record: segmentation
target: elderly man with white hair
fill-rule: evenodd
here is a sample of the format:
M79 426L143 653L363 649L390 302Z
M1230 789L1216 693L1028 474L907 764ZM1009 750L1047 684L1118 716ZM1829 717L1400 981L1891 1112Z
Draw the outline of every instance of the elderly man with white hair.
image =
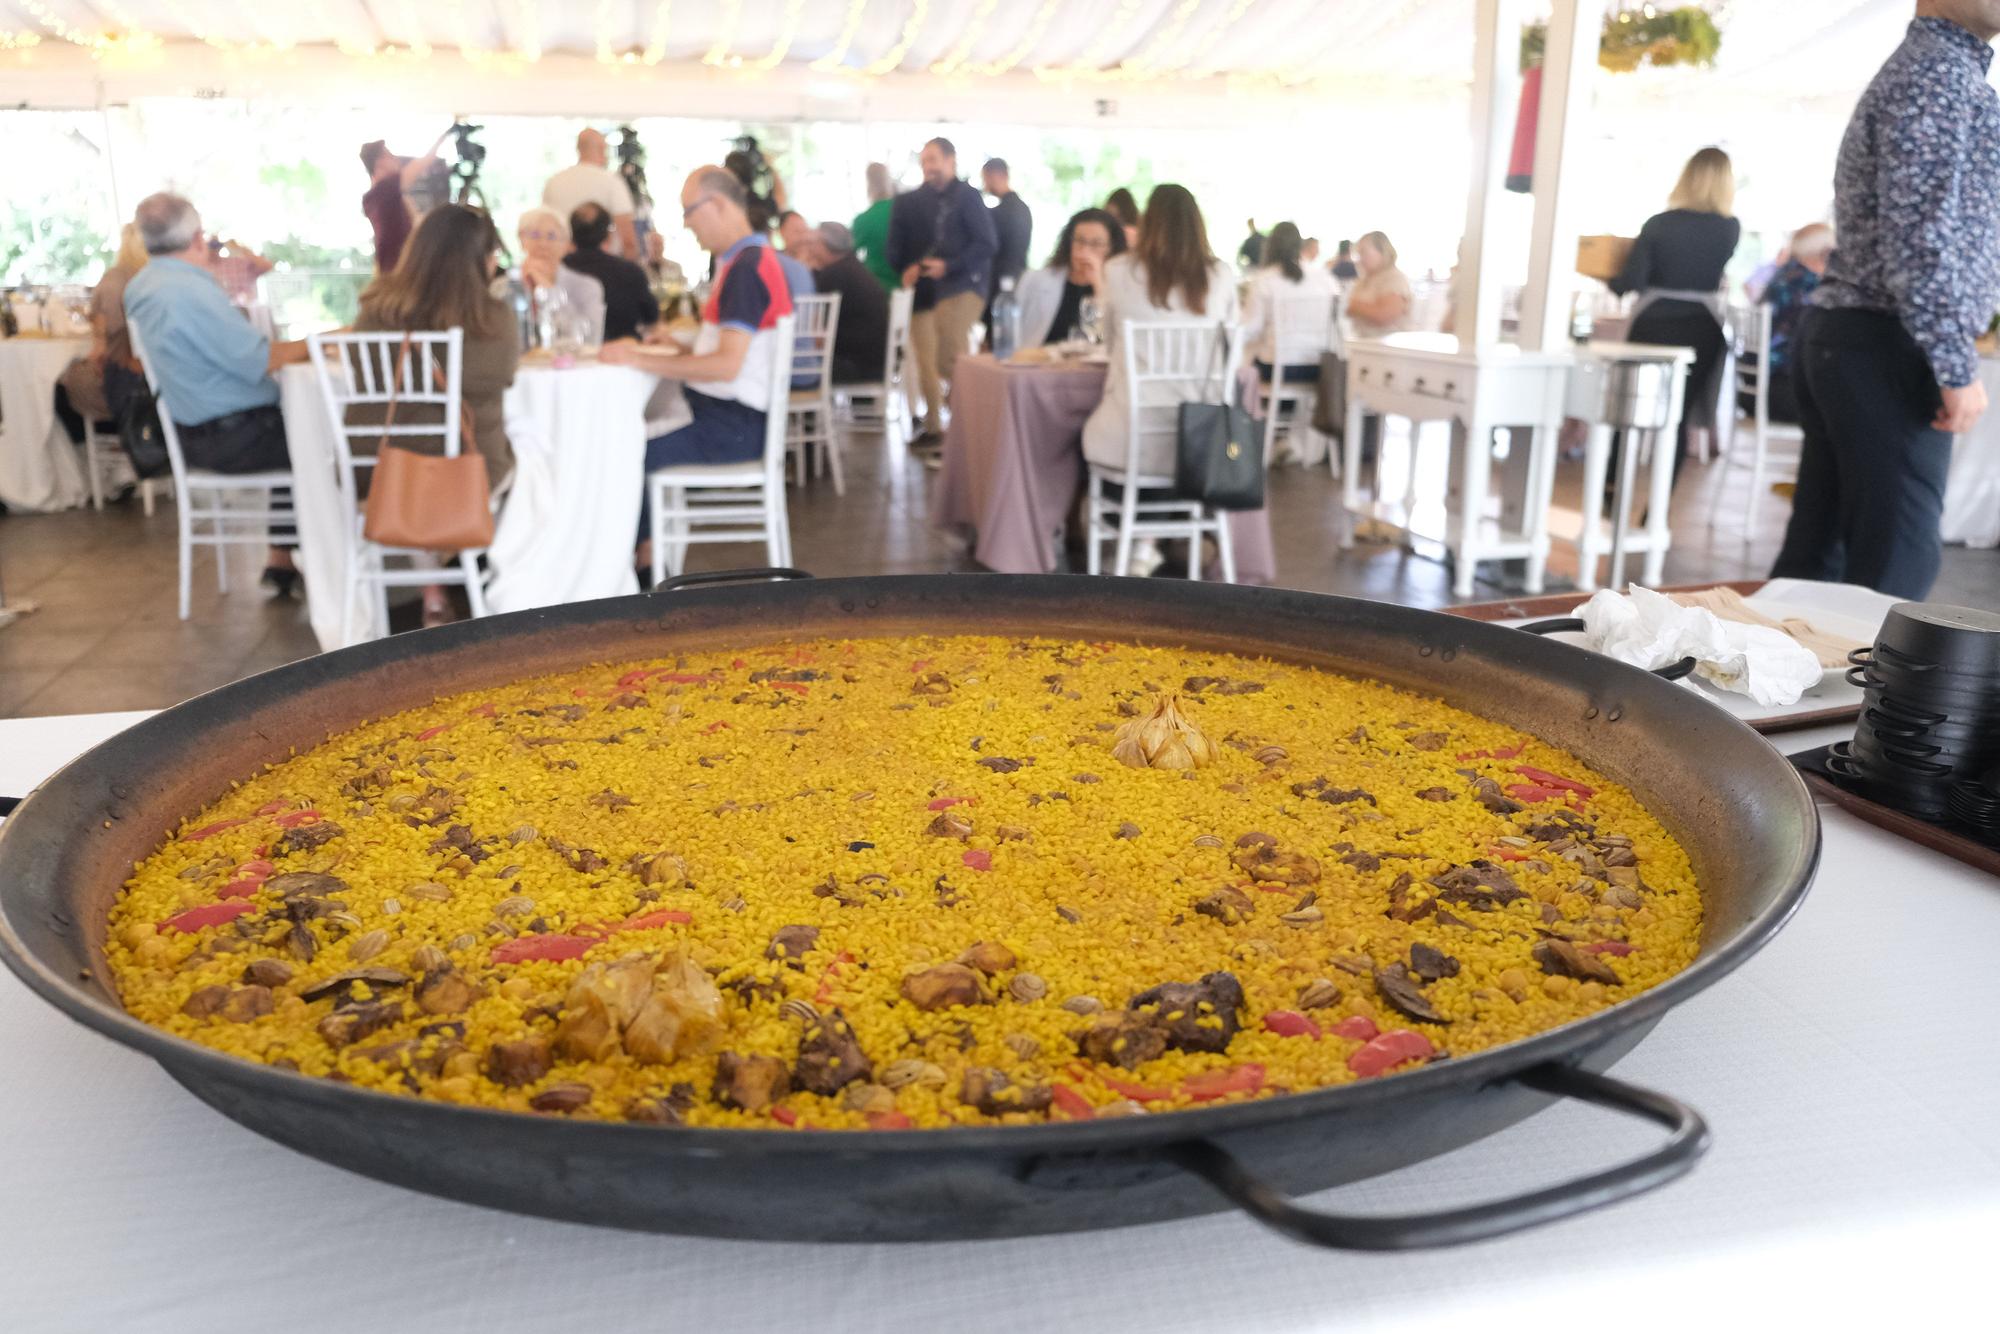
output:
M821 293L837 293L842 297L833 358L833 381L836 385L874 382L881 378L885 362L890 296L856 253L855 237L846 225L829 221L812 230L802 249L813 257L815 279Z
M545 291L558 292L562 306L590 327L593 342L601 340L604 325L606 298L601 280L564 264L562 259L574 249L567 219L550 207L538 206L523 212L516 226L523 254L517 272L531 302L531 314L539 321Z
M1824 222L1807 225L1796 232L1789 243L1789 259L1777 269L1763 290L1759 301L1771 309L1770 361L1767 371L1770 419L1794 425L1799 421L1794 371L1796 340L1800 323L1825 272L1836 244L1833 228Z
M159 385L160 409L172 416L186 461L191 467L234 474L289 468L288 451L274 370L306 359L304 342L274 343L250 324L206 267L207 243L199 215L188 200L172 193L157 193L140 201L133 220L150 259L126 286L123 309ZM284 596L299 584L289 553L290 530L276 530L263 581Z

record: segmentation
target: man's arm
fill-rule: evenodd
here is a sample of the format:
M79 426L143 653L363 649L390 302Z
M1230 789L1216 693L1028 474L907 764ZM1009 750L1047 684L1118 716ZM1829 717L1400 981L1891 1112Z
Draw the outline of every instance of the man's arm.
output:
M614 214L613 223L624 258L641 263L644 258L641 254L633 213Z
M646 344L625 340L605 343L599 352L599 361L617 365L629 365L666 377L693 383L724 382L734 379L740 374L751 343L751 334L745 330L731 327L720 329L720 341L715 351L699 355L681 354L674 344Z
M1885 233L1894 239L1885 261L1884 279L1895 299L1899 317L1928 360L1941 390L1962 389L1977 383L1976 335L1990 313L1966 310L1967 253L1974 247L1993 245L1992 220L1974 217L1962 192L1966 160L1974 150L1970 108L1917 103L1915 116L1873 126L1880 171L1878 190Z
M268 373L273 373L286 366L303 363L308 357L308 345L304 339L284 342L274 342L270 344L266 369Z
M921 257L921 248L913 244L912 228L909 216L910 210L900 198L892 203L885 244L886 258L890 267L900 272L906 270Z
M423 174L439 161L438 152L444 142L450 135L451 131L449 127L440 134L424 155L411 159L404 164L400 173L400 183L406 191L421 178Z
M952 191L952 202L961 231L960 243L956 253L948 256L947 272L954 277L978 271L990 273L998 250L998 235L990 211L986 208L976 192L968 188Z

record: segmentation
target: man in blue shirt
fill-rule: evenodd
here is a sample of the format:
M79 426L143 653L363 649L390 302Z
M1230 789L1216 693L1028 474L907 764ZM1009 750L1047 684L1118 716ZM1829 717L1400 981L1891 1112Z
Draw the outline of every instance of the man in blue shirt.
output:
M954 144L942 137L930 140L919 154L924 180L907 207L901 198L892 212L889 242L890 260L903 274L903 285L915 289L912 337L925 404L924 430L913 444L935 446L942 441L943 381L950 380L958 356L966 352L970 330L983 311L999 240L979 190L958 177Z
M158 385L162 414L170 414L188 467L230 474L285 470L290 466L274 370L305 360L304 342L272 343L234 306L206 266L208 249L198 213L184 197L160 192L139 202L134 220L151 259L128 284L123 298L127 321ZM263 580L281 594L290 594L299 582L290 558L291 534L289 529L273 529L274 544ZM274 508L289 508L289 492L281 489L274 497Z
M1987 407L1975 346L2000 302L2000 102L1986 78L2000 26L2000 0L1919 0L1908 35L1861 97L1840 148L1835 178L1837 247L1798 334L1793 376L1804 439L1794 509L1773 576L1852 582L1916 601L1927 596L1941 563L1940 518L1954 435L1970 429Z

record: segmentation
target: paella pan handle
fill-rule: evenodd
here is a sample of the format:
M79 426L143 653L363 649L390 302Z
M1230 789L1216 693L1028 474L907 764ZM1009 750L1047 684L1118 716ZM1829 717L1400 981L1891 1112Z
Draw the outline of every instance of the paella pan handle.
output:
M1569 632L1580 632L1586 630L1586 623L1580 618L1557 618L1530 623L1515 628L1527 633L1539 635ZM1665 667L1653 670L1653 674L1669 681L1682 679L1693 672L1697 664L1697 659L1689 656Z
M1515 1077L1528 1088L1569 1097L1653 1121L1672 1132L1665 1143L1645 1156L1600 1172L1509 1199L1431 1213L1378 1216L1338 1215L1305 1209L1256 1176L1213 1141L1195 1140L1171 1147L1167 1155L1181 1167L1197 1175L1258 1221L1296 1240L1333 1249L1388 1251L1455 1245L1479 1241L1567 1218L1651 1190L1688 1172L1709 1146L1709 1130L1697 1111L1671 1098L1587 1070L1546 1064Z
M668 592L703 585L746 582L809 579L813 577L810 572L791 567L756 567L682 574L666 578L654 586L651 593Z

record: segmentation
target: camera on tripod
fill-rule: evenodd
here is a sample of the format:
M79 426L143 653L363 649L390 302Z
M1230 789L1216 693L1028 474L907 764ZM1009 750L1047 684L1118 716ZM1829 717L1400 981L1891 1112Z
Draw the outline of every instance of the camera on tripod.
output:
M455 187L452 193L457 202L485 206L479 182L479 171L487 156L487 148L472 137L483 130L484 126L463 122L455 122L448 132L455 142L457 161L449 172Z
M644 165L645 151L633 126L628 123L618 126L619 139L616 150L619 162L618 172L632 194L636 203L651 205L652 199L647 184Z

